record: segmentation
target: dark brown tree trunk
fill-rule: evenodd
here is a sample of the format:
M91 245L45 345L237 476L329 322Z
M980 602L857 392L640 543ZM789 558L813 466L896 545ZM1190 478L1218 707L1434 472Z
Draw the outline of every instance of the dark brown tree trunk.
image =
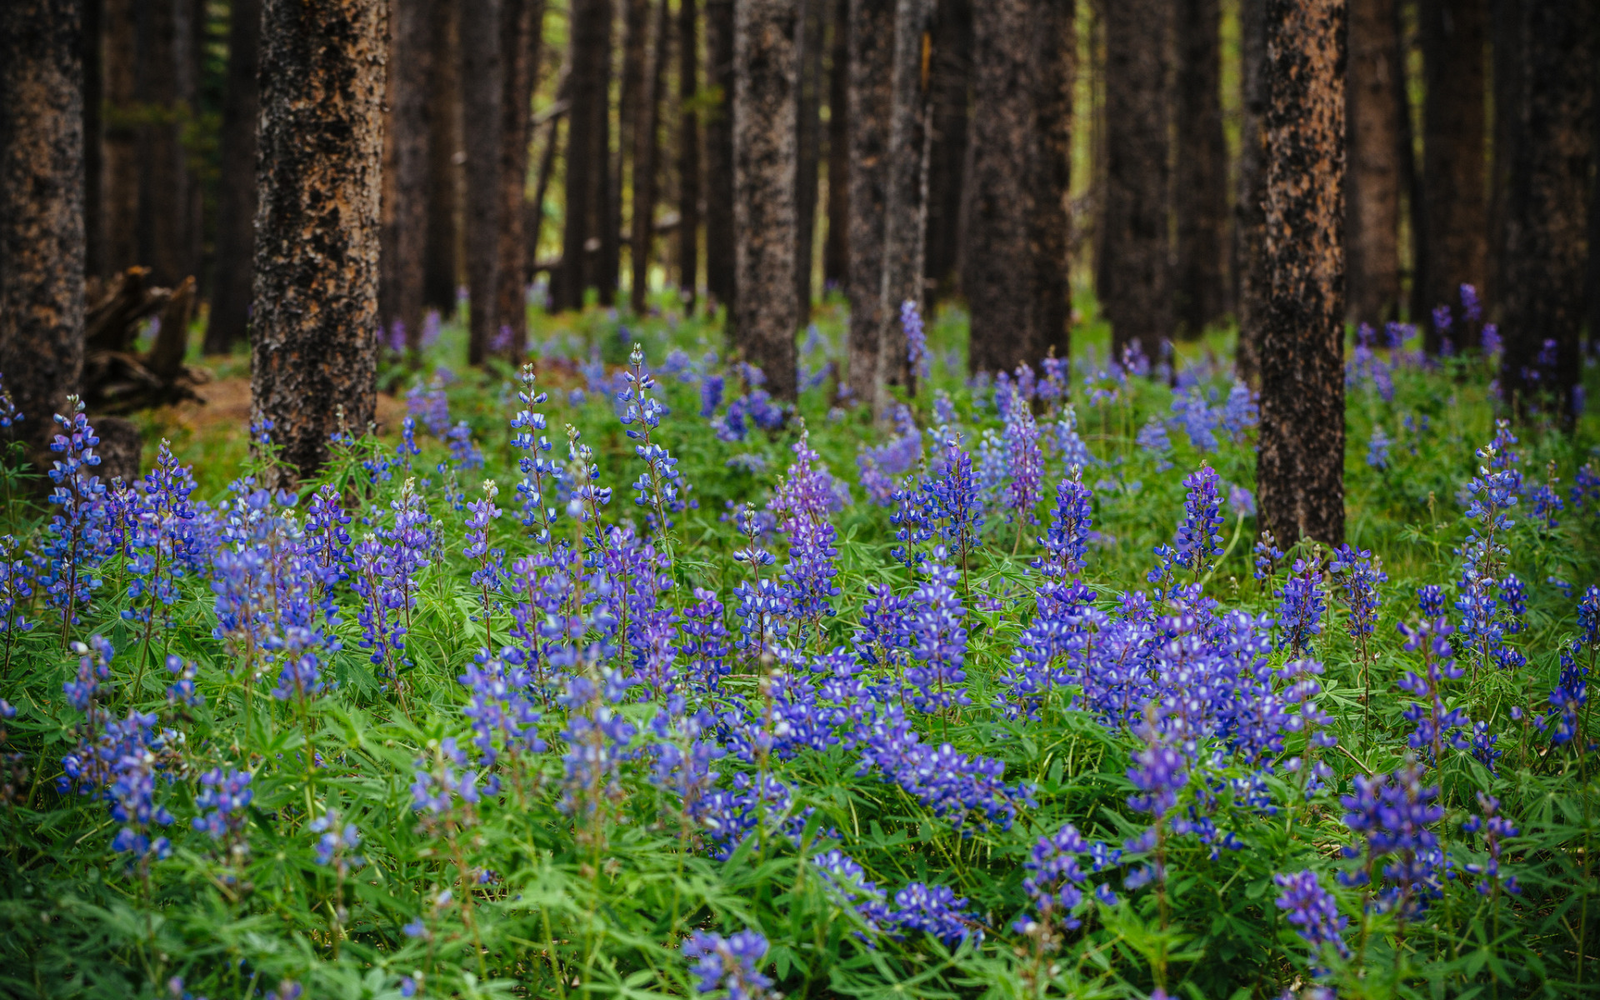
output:
M1058 357L1069 358L1071 309L1069 258L1071 235L1070 196L1073 111L1077 47L1074 0L1035 0L1034 33L1035 121L1030 165L1032 202L1030 243L1035 281L1035 327L1029 342L1035 361L1052 353ZM1225 181L1226 151L1222 150L1222 174ZM1221 257L1221 227L1215 253Z
M698 67L699 63L696 0L680 0L678 27L678 83L679 109L678 156L679 190L678 206L680 219L677 252L679 293L686 312L692 314L695 306L699 275L699 242L701 182L699 113L695 102L699 90Z
M1425 319L1437 305L1459 306L1459 286L1467 282L1482 291L1485 279L1488 227L1486 192L1487 156L1484 46L1487 17L1487 0L1421 0L1418 6L1425 73L1424 142L1421 213L1428 249L1414 278L1412 316L1427 330L1429 346L1436 350L1434 325Z
M52 414L67 413L66 396L79 390L83 361L85 285L83 82L81 0L12 0L0 5L0 378L25 419L9 431L28 448L28 457L38 465L46 459L45 445L54 434Z
M1348 162L1347 189L1348 319L1380 325L1398 315L1400 292L1399 230L1401 188L1404 180L1400 162L1403 107L1397 78L1403 80L1405 68L1396 61L1399 48L1395 0L1349 0L1349 73L1347 93Z
M652 38L652 49L647 66L647 74L638 116L635 121L630 259L631 267L630 306L637 315L645 312L648 287L648 269L654 238L654 217L658 191L660 140L660 112L665 81L665 67L669 54L669 16L667 0L658 0Z
M1262 390L1257 480L1262 524L1284 544L1306 536L1333 546L1343 541L1344 389L1343 348L1343 227L1345 20L1344 0L1267 0L1266 229L1264 249L1271 275L1262 312L1260 356Z
M1239 331L1236 352L1236 367L1241 377L1255 383L1259 374L1258 353L1260 324L1264 316L1262 309L1268 294L1268 277L1264 252L1265 218L1265 169L1266 53L1265 10L1266 0L1239 0L1240 60L1240 140L1231 269L1235 288Z
M953 294L957 285L958 237L968 139L968 111L973 39L973 0L938 0L933 18L930 87L932 142L928 167L929 178L928 213L926 236L925 275L940 295Z
M1174 318L1181 333L1192 338L1222 318L1227 310L1226 242L1229 205L1227 151L1223 131L1220 80L1220 3L1216 0L1177 0L1175 23L1177 58L1174 110L1176 147L1173 191L1176 237L1173 288Z
M455 0L428 0L433 46L429 60L428 91L427 217L424 249L423 306L438 310L448 318L456 309L458 284L461 202L461 168L462 132L460 75L460 35L459 14Z
M104 116L105 186L104 226L106 234L105 278L141 263L138 246L139 150L136 55L138 35L134 0L105 0Z
M1523 62L1518 26L1520 8L1518 0L1490 0L1490 17L1493 39L1491 56L1494 116L1489 192L1489 245L1486 253L1488 270L1484 297L1492 314L1499 317L1504 304L1503 287L1511 265L1503 255L1509 241L1508 201L1515 151L1521 142L1520 117L1509 110L1517 106Z
M706 0L706 22L707 72L709 88L718 102L707 110L705 192L706 287L712 306L726 307L728 320L732 322L737 295L737 277L734 229L734 172L733 101L735 89L734 60L735 37L734 0Z
M526 278L531 284L536 269L539 265L538 254L541 242L546 200L561 140L561 124L566 117L570 98L570 62L564 62L558 74L554 105L543 113L547 118L545 125L546 137L536 174L534 194L528 208L529 220L525 230L526 246L525 254ZM558 271L550 277L552 284L560 278ZM547 288L547 306L549 301Z
M896 0L851 0L849 31L849 265L846 292L849 303L848 382L854 401L878 408L879 400L881 340L886 320L883 307L884 229L888 194L890 119L892 111Z
M962 282L972 314L968 364L973 372L1008 370L1023 362L1035 363L1034 260L1030 250L1029 150L1034 122L1033 25L1031 0L997 0L974 5L973 86L968 208Z
M565 163L566 209L561 273L552 294L557 309L581 309L586 289L604 285L608 251L604 228L610 223L609 172L609 84L612 18L612 0L577 0L572 5L567 154ZM610 279L614 290L614 269Z
M929 154L927 120L929 106L927 80L923 63L925 47L931 40L932 0L897 0L895 7L892 91L888 129L881 282L878 306L880 325L874 407L881 416L887 407L886 385L912 385L906 339L900 319L901 304L913 300L921 310L924 298L923 257L926 220L926 170Z
M1105 99L1107 178L1098 282L1101 306L1112 327L1112 351L1120 358L1124 348L1137 342L1147 356L1153 357L1172 328L1171 289L1168 261L1168 210L1167 45L1170 5L1166 0L1120 0L1105 6Z
M421 344L428 230L430 150L429 93L433 64L431 11L426 0L394 0L389 81L393 158L393 193L391 257L382 262L384 293L380 297L385 313L381 318L386 331L396 324L403 330L405 349L414 363Z
M796 289L799 323L804 324L810 319L813 285L813 266L822 135L820 113L823 76L824 5L829 0L801 0L801 25L797 48L799 83L797 141L797 220Z
M829 122L828 126L826 231L823 252L823 275L825 288L842 289L848 278L849 242L849 181L850 145L849 122L849 71L850 0L833 0L829 29Z
M619 164L628 136L619 134L616 151L612 147L612 125L611 82L614 57L614 10L611 0L607 0L605 13L607 27L598 61L604 70L599 89L599 101L595 108L596 117L592 124L598 165L593 210L599 243L599 255L595 277L599 304L609 307L615 304L620 275L622 214Z
M460 7L461 76L465 167L465 244L469 310L468 364L482 365L498 332L496 293L499 273L500 169L504 67L501 42L503 6L517 0L465 0Z
M185 20L180 9L187 0L153 0L137 4L136 94L146 121L139 129L138 151L140 168L138 211L139 256L150 268L154 284L172 287L196 271L197 262L192 255L190 208L190 172L182 138L184 126L192 113L194 93Z
M1509 39L1521 56L1508 106L1497 106L1496 115L1514 115L1519 142L1512 148L1506 203L1506 243L1502 249L1504 322L1501 327L1505 348L1500 379L1501 392L1521 414L1554 409L1568 428L1575 418L1573 391L1580 382L1579 332L1583 319L1589 200L1593 191L1588 171L1595 158L1593 36L1597 16L1592 7L1535 0L1514 0Z
M326 0L314 6L295 0L266 0L263 10L259 178L253 311L252 393L257 420L272 420L272 438L282 449L285 481L312 475L327 460L329 437L336 432L361 434L375 415L376 332L382 139L379 135L387 50L384 0Z
M794 296L796 235L795 165L798 0L735 0L735 96L734 100L736 296L734 311L734 341L745 360L764 371L769 391L778 399L793 400L797 394L795 334L798 323Z
M81 57L83 68L83 117L85 189L84 218L86 249L86 274L104 279L109 276L106 267L105 194L103 129L102 120L106 96L104 66L104 41L103 22L107 0L84 0L82 7Z
M234 0L230 13L228 70L221 126L221 161L218 184L213 289L204 346L208 354L224 354L247 339L252 282L253 230L256 205L256 133L259 114L259 84L261 0Z
M545 0L503 0L500 39L502 50L502 119L496 183L497 199L496 328L510 333L503 345L491 338L511 361L519 363L526 352L527 334L526 271L527 242L524 234L533 91L539 70Z
M650 0L621 0L623 15L622 69L618 109L618 147L612 170L612 186L619 200L623 190L637 191L638 178L634 175L630 189L629 166L636 175L638 169L639 139L644 117L643 105L648 99L646 95L650 44ZM629 218L630 243L633 221Z

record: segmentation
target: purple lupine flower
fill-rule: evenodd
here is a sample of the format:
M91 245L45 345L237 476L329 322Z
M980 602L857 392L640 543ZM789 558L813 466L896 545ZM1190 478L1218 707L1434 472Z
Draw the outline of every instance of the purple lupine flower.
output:
M692 961L691 971L696 991L700 996L726 989L729 1000L764 1000L774 982L759 971L768 950L767 940L758 932L746 929L726 938L719 934L696 931L682 945L683 956Z
M1069 475L1063 477L1058 486L1057 499L1048 533L1040 540L1050 557L1040 562L1046 576L1063 578L1080 574L1084 567L1084 554L1092 532L1091 491L1082 484L1080 469L1073 469Z
M1173 467L1169 457L1172 447L1166 426L1158 417L1151 415L1136 437L1136 442L1142 450L1156 457L1156 471L1164 471Z
M599 814L605 801L616 793L616 777L619 765L630 753L628 748L637 729L612 707L624 698L629 683L617 672L605 668L598 682L586 676L569 676L560 703L568 709L567 728L560 734L569 747L563 757L563 795L559 805L562 812L592 821Z
M99 441L85 415L82 400L70 395L67 400L71 416L54 415L62 432L55 435L49 449L58 456L49 471L52 489L48 500L61 511L50 518L41 550L44 561L38 579L50 606L61 609L63 632L77 621L77 608L86 604L101 582L94 571L112 552L108 530L111 514L106 501L107 488L93 471L101 462L94 450Z
M1464 320L1469 323L1478 323L1481 319L1482 313L1481 306L1476 288L1472 284L1464 283L1459 286L1459 291Z
M1209 465L1203 465L1183 481L1188 490L1185 503L1185 518L1178 528L1173 546L1159 545L1155 550L1162 563L1148 574L1149 582L1171 581L1179 569L1187 570L1193 579L1198 580L1214 558L1223 552L1220 530L1224 522L1220 512L1222 501L1219 491L1220 477Z
M832 614L831 599L841 591L834 583L837 572L836 530L828 518L837 503L832 477L820 464L820 455L809 445L809 431L803 430L793 449L797 460L790 466L769 507L789 541L790 553L783 575L789 594L790 613L804 621L814 623Z
M506 647L499 658L491 658L485 649L474 656L474 663L457 679L469 691L469 703L462 711L472 724L474 745L478 748L484 766L493 765L502 751L514 754L544 752L547 744L538 736L537 727L541 717L528 693L533 688L533 677L524 665L522 651L515 647Z
M1366 857L1361 869L1338 875L1341 883L1351 887L1377 883L1376 900L1381 909L1392 910L1406 921L1419 916L1429 901L1442 895L1443 860L1439 855L1437 834L1428 828L1443 818L1444 809L1436 803L1439 787L1422 785L1422 770L1410 761L1392 774L1353 777L1353 794L1341 796L1346 827L1363 837L1365 850L1346 846L1346 858Z
M1255 394L1246 382L1236 378L1231 387L1223 408L1220 422L1222 427L1236 442L1243 441L1248 430L1259 423L1259 411Z
M1258 581L1267 581L1274 577L1279 563L1285 558L1285 553L1276 546L1275 539L1270 531L1263 530L1254 548L1256 555L1253 576Z
M548 394L535 390L535 368L530 363L521 369L517 396L521 406L510 422L512 446L522 452L517 462L522 476L517 486L523 511L522 524L533 530L535 543L546 546L552 545L551 531L556 515L556 505L547 494L562 482L563 471L555 460L549 457L553 445L545 434L548 424L545 414L533 409L548 402Z
M1032 521L1034 509L1041 495L1043 469L1038 430L1030 405L1014 389L1004 434L1010 476L1005 504L1020 522Z
M1500 880L1500 859L1505 840L1519 836L1520 831L1501 813L1499 799L1480 791L1476 794L1481 813L1470 818L1461 828L1466 833L1483 832L1488 858L1486 865L1468 864L1462 867L1467 875L1484 877L1477 885L1479 894L1490 895L1497 888L1503 888L1509 893L1515 895L1521 892L1515 876Z
M1167 746L1150 745L1135 757L1135 766L1128 769L1127 775L1137 792L1127 798L1129 807L1138 811L1149 813L1159 821L1176 806L1178 792L1188 783L1189 777L1186 760L1175 750Z
M1422 650L1424 657L1424 670L1421 675L1408 670L1397 683L1401 689L1425 700L1426 704L1414 702L1402 714L1418 727L1408 738L1408 744L1413 750L1424 751L1435 767L1442 766L1442 752L1445 746L1467 750L1468 744L1462 730L1470 721L1464 709L1445 709L1444 681L1460 679L1466 672L1454 665L1447 637L1453 630L1446 619L1430 623L1425 621L1413 629L1400 622L1397 628L1408 638L1405 647L1408 651Z
M1381 425L1374 425L1368 448L1366 463L1372 468L1381 470L1389 468L1389 450L1392 443L1384 431Z
M478 775L469 769L466 753L459 748L454 737L448 737L435 744L430 742L431 754L417 759L414 765L414 777L411 787L413 809L426 818L435 819L457 816L457 801L469 807L476 805L481 796L478 786Z
M635 454L646 463L646 470L634 485L636 505L648 508L658 531L666 531L671 525L668 513L683 509L682 495L687 489L674 457L661 445L651 440L651 432L658 428L661 420L670 411L650 392L657 386L653 376L645 370L643 347L636 343L630 355L630 368L624 373L628 384L617 399L626 406L620 418L623 425L629 425L626 436L636 441Z
M1077 929L1083 923L1073 912L1084 900L1082 888L1088 877L1079 865L1079 857L1089 852L1089 846L1073 824L1067 822L1053 835L1046 834L1037 840L1024 867L1028 873L1023 879L1023 889L1032 904L1032 910L1038 921L1046 924L1057 923L1065 930ZM1028 934L1037 926L1036 921L1026 913L1014 922L1013 929L1019 933Z
M1353 638L1371 635L1375 627L1379 606L1378 585L1389 580L1380 563L1374 563L1371 552L1366 550L1355 550L1344 544L1336 554L1329 567L1330 574L1335 578L1340 595L1348 610L1347 630Z
M913 375L921 380L929 377L928 350L925 327L918 305L915 300L907 299L901 304L900 319L907 344L908 364Z
M341 823L340 816L336 810L328 810L309 824L309 830L320 835L316 845L316 863L324 867L333 866L342 875L347 873L349 868L362 866L364 859L352 853L360 846L360 835L355 823Z
M253 798L251 786L252 775L249 771L215 768L200 775L201 791L195 801L196 807L202 811L191 823L194 830L207 833L214 841L222 842L236 858L248 851L244 846L244 831L248 823L247 809Z
M1310 947L1314 957L1331 944L1341 956L1348 957L1349 951L1342 938L1342 933L1348 924L1348 919L1339 914L1335 897L1320 885L1315 872L1308 869L1294 874L1274 874L1274 881L1282 890L1275 901L1276 906L1285 912L1285 918Z
M901 932L921 930L937 938L948 948L955 948L968 939L981 940L983 932L977 926L977 917L967 910L967 900L957 896L949 887L912 882L894 895L895 908L889 916L890 926Z
M1278 620L1281 630L1280 648L1288 648L1294 656L1309 654L1313 637L1321 633L1321 621L1325 607L1324 598L1319 587L1319 574L1315 560L1299 559L1293 565L1291 573L1284 585Z
M952 707L972 704L963 687L967 676L964 670L968 631L962 623L965 613L955 588L960 581L959 571L944 564L946 550L940 545L923 569L926 579L912 594L907 624L910 640L908 652L915 665L906 668L906 681L916 689L911 700L923 712L940 712Z

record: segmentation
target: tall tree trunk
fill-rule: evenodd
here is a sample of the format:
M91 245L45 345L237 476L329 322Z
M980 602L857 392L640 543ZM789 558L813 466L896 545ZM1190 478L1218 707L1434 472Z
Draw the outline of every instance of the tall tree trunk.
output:
M599 255L595 276L599 304L607 307L614 306L619 285L621 253L621 191L618 168L628 136L619 134L616 151L612 147L611 79L613 74L614 52L613 29L615 19L613 5L608 0L605 11L607 28L598 62L604 69L599 86L599 101L595 108L596 117L591 125L597 150L598 167L594 192L593 218L599 241Z
M846 291L849 303L849 333L848 384L855 401L879 408L881 338L886 322L882 300L884 271L883 247L889 168L889 119L892 112L896 0L851 0L849 35L850 168L849 173L849 267Z
M1265 118L1267 94L1266 81L1266 0L1239 0L1240 62L1240 141L1231 270L1235 287L1239 330L1236 351L1236 366L1240 376L1253 382L1259 374L1258 353L1260 327L1269 286L1264 249L1265 223Z
M221 126L221 163L218 183L213 290L204 347L208 354L224 354L248 337L256 199L256 134L259 111L259 87L261 0L234 0L230 12L228 65Z
M1266 224L1265 247L1271 277L1262 317L1260 351L1262 391L1257 480L1263 525L1285 544L1306 536L1334 546L1343 540L1344 391L1343 348L1343 231L1345 8L1344 0L1267 0Z
M735 91L735 41L734 0L705 0L708 85L717 98L717 104L707 110L705 191L706 287L713 306L726 306L728 322L733 322L737 291L734 215L735 192L733 103Z
M612 186L618 200L630 179L627 167L631 166L634 176L631 190L637 192L637 178L640 131L643 125L648 69L650 29L650 0L622 0L624 19L623 59L618 114L618 146L611 175ZM629 218L630 244L634 219ZM620 226L621 214L619 206L618 219ZM630 246L630 258L634 255Z
M1073 139L1072 135L1077 46L1075 0L1035 0L1034 37L1035 120L1031 164L1033 207L1030 213L1030 242L1035 280L1035 327L1030 344L1035 361L1052 353L1061 358L1070 357L1071 291L1069 265L1071 235L1070 192ZM1221 257L1221 226L1215 253ZM1225 149L1222 174L1225 181Z
M105 277L141 263L138 242L138 210L140 173L137 77L138 32L135 0L105 0L104 88L105 92L105 216L106 246Z
M827 132L827 186L826 229L823 253L823 275L825 287L843 288L848 279L849 243L849 186L850 164L849 97L850 66L849 45L851 0L833 0L829 29L829 122Z
M570 98L568 117L568 147L565 165L566 207L561 275L553 296L557 309L581 309L586 288L602 285L607 251L603 229L609 222L609 85L612 14L612 0L574 0L571 13Z
M678 204L680 221L677 236L678 283L680 298L687 313L694 312L699 276L699 243L701 180L699 112L696 99L699 91L699 64L696 0L680 0L678 27L679 148L678 153L679 195Z
M423 305L449 316L455 312L459 279L459 221L461 214L461 161L457 155L462 149L459 12L455 0L428 0L433 47L428 62L428 97L427 212L423 286Z
M498 326L510 332L503 349L513 362L520 362L525 353L527 340L526 273L527 269L527 245L525 231L529 150L532 113L532 99L542 53L542 30L545 0L502 0L502 79L501 124L496 185L498 204L497 237L496 312Z
M531 283L538 264L538 253L541 242L546 200L561 139L560 131L562 122L567 116L570 99L570 60L564 62L558 72L554 104L543 113L547 118L545 125L547 133L536 174L534 194L528 208L529 219L526 229L526 278ZM552 287L559 278L559 271L551 276Z
M262 32L259 207L257 211L252 370L252 392L257 419L273 421L272 438L282 449L284 480L312 475L328 458L329 437L336 432L362 433L375 414L379 204L386 35L384 0L328 0L313 6L297 0L266 0Z
M500 320L496 308L499 267L500 187L499 183L504 85L504 64L501 47L503 5L517 0L465 0L460 7L461 72L465 162L465 242L469 308L468 364L483 364L497 335Z
M1098 283L1102 308L1111 325L1113 353L1120 357L1125 347L1137 343L1147 356L1154 356L1162 340L1171 332L1171 286L1168 262L1168 210L1167 45L1170 5L1166 0L1123 0L1105 5L1105 102L1107 177Z
M1176 148L1173 191L1176 235L1173 299L1176 323L1183 334L1193 337L1221 319L1227 310L1226 242L1229 204L1227 151L1223 131L1220 82L1220 3L1216 0L1177 0L1175 26L1177 61L1174 109Z
M397 0L394 8L396 19L392 27L394 61L390 65L395 180L393 262L384 266L392 273L393 311L387 319L402 326L406 351L414 362L421 345L429 215L430 133L429 93L434 59L431 34L431 12L426 0Z
M83 100L84 169L85 183L84 222L86 249L86 274L107 278L106 258L104 151L102 119L106 96L104 65L104 23L106 0L84 0L82 10L81 57L83 69Z
M665 66L669 53L669 17L667 0L658 0L652 39L652 50L647 65L647 73L634 135L633 176L630 260L631 264L630 305L634 312L642 315L646 308L649 264L654 237L654 214L658 191L660 139L660 112L665 81Z
M925 47L930 41L933 0L897 0L895 7L892 91L888 129L881 280L877 314L880 324L874 408L881 416L888 402L886 385L912 385L904 330L900 320L901 303L913 300L921 309L924 297L923 258L926 217L926 190L928 90L923 61Z
M1506 208L1506 243L1502 250L1504 320L1502 327L1505 348L1500 379L1501 392L1521 414L1555 409L1568 428L1575 419L1574 388L1580 384L1579 331L1583 319L1589 197L1593 194L1588 172L1597 152L1593 117L1595 97L1594 48L1595 11L1586 5L1516 0L1509 27L1521 59L1508 106L1497 106L1496 115L1514 115L1519 142L1511 151Z
M1348 175L1347 188L1348 318L1353 321L1380 324L1398 316L1400 292L1399 228L1402 176L1400 160L1403 106L1400 102L1404 90L1395 84L1404 78L1404 66L1397 62L1399 47L1395 0L1349 0L1349 60L1347 100Z
M938 0L934 15L930 93L932 141L929 164L925 274L943 296L955 291L958 262L958 232L968 140L968 110L973 44L973 0Z
M801 0L801 24L797 48L797 58L799 82L797 140L797 218L796 291L799 322L805 324L811 316L813 256L815 237L822 135L820 113L823 70L824 6L829 0Z
M1032 0L995 0L974 5L973 82L967 233L962 281L971 314L969 365L972 371L1006 371L1021 363L1036 363L1033 256L1030 252L1029 151L1034 120L1033 46L1035 30Z
M1431 347L1438 333L1425 319L1438 304L1459 305L1459 285L1469 283L1481 290L1484 286L1488 228L1486 193L1487 164L1484 48L1488 0L1423 0L1418 4L1425 77L1422 209L1428 251L1413 281L1413 318L1423 323Z
M795 333L798 323L794 297L796 233L795 160L797 68L795 39L798 26L798 0L735 0L735 91L734 106L736 267L735 342L744 359L764 371L770 392L779 399L792 400L797 396Z
M53 435L52 414L67 412L65 397L77 391L82 372L85 304L83 73L81 45L81 0L12 0L0 5L0 377L24 419L9 431L28 448L28 457L43 468L46 444Z
M192 74L185 70L189 60L189 40L183 29L187 24L179 9L188 0L153 0L137 4L136 92L144 113L150 117L139 129L140 176L138 202L139 257L151 268L151 281L171 288L196 271L197 262L191 256L189 170L182 138L184 126L193 110Z

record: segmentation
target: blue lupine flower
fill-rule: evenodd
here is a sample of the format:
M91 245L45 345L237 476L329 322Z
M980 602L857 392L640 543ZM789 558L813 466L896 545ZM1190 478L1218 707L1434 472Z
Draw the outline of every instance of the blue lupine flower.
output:
M1348 957L1349 951L1342 938L1342 933L1348 924L1348 919L1340 915L1333 895L1321 886L1314 871L1308 869L1294 874L1275 874L1274 881L1282 890L1275 901L1276 906L1285 912L1285 918L1310 947L1314 957L1331 943L1341 956Z
M720 989L727 991L728 1000L763 1000L774 982L759 971L765 959L768 943L762 935L752 930L744 930L725 938L719 934L696 931L682 944L683 955L692 961L691 972L695 980L696 992L704 996Z
M1305 655L1310 651L1312 638L1321 633L1321 621L1325 606L1323 595L1319 587L1317 567L1313 560L1299 559L1293 564L1291 574L1285 582L1278 618L1281 629L1280 648L1288 648L1295 655Z
M929 374L927 341L925 327L917 304L914 300L908 299L901 304L900 319L907 343L908 364L913 375L920 379L927 379Z

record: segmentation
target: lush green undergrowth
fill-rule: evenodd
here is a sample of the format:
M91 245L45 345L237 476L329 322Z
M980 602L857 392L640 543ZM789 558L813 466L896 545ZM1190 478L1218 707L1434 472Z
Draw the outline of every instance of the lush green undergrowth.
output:
M411 417L341 444L321 479L275 494L272 448L218 425L152 450L137 488L95 483L85 423L66 427L52 504L35 507L9 475L0 686L0 993L34 996L755 996L1269 996L1327 988L1346 996L1581 994L1600 979L1591 838L1600 836L1588 702L1600 626L1600 478L1592 417L1564 435L1530 418L1498 428L1490 363L1478 350L1432 363L1407 342L1350 351L1345 550L1260 537L1253 502L1255 404L1214 343L1112 365L1091 323L1071 359L993 381L964 378L964 317L950 311L930 325L917 394L878 428L862 411L836 408L839 311L827 306L803 344L801 403L781 408L702 320L536 319L531 380L509 369L446 372L461 332L447 324L420 374L385 370Z

